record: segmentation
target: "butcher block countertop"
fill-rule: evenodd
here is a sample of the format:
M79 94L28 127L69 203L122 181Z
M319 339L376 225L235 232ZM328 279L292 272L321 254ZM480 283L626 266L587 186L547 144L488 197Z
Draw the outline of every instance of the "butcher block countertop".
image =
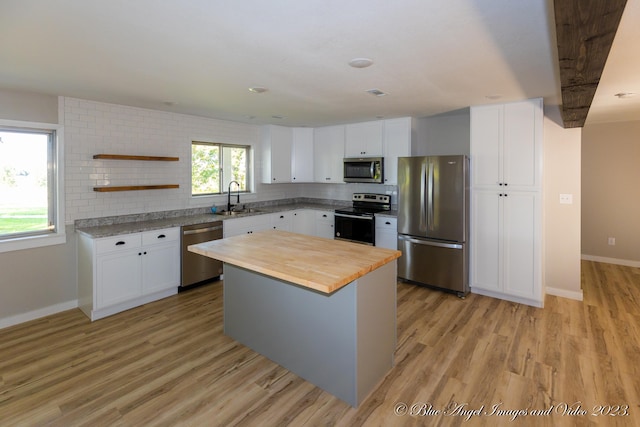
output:
M187 250L243 268L318 291L329 294L383 265L393 261L402 255L400 251L294 233L278 230L268 230L250 234L246 234L189 246Z

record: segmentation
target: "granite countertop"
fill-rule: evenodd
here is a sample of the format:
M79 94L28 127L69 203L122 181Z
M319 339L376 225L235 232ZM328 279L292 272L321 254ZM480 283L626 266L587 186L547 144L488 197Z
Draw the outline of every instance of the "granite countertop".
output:
M230 264L328 294L333 292L362 276L400 257L400 251L294 233L278 230L267 230L255 233L236 236L189 246L189 251L220 260Z
M232 220L238 218L261 215L300 209L328 210L332 211L337 207L336 203L297 202L293 203L266 205L252 205L250 209L256 209L257 211L228 216L209 213L198 213L178 215L174 215L167 217L147 219L138 220L136 215L128 216L132 220L120 222L114 217L108 219L84 220L77 223L75 230L79 233L86 235L92 238L99 238L155 230L159 229L192 225L218 221Z

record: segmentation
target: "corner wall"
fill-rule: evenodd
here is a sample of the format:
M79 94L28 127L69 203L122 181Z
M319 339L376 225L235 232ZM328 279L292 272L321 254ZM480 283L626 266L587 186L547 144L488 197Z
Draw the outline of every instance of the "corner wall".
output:
M581 209L581 128L563 129L560 109L556 106L545 106L544 131L543 176L543 242L544 284L547 294L582 300L581 277L580 273ZM573 204L560 204L560 194L572 194Z
M582 250L583 258L596 261L640 267L640 198L637 193L640 182L640 121L589 124L584 127L582 142L582 179L583 199L582 222ZM615 238L615 245L609 245L607 240L611 237Z

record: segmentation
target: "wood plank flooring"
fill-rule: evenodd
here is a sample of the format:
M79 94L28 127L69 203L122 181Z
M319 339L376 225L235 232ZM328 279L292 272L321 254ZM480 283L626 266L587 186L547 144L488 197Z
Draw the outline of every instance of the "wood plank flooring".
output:
M561 426L640 425L640 269L584 261L583 266L584 303L547 295L544 310L472 294L467 299L412 285L398 283L398 344L395 367L357 410L230 339L222 334L222 291L219 283L196 289L92 323L77 309L0 330L0 425L5 426L367 426ZM418 414L396 415L401 402ZM591 415L600 405L605 412L628 416ZM564 410L579 408L587 414L563 415ZM533 414L551 408L550 414ZM469 411L483 409L481 416ZM495 405L502 412L491 414ZM516 416L517 409L527 413Z

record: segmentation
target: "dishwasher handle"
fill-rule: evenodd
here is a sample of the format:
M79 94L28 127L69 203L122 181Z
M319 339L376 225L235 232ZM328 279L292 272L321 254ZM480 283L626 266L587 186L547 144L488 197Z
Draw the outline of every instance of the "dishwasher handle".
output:
M191 230L187 230L183 231L183 235L190 235L203 233L212 231L221 230L223 229L223 226L212 226L214 227L209 227Z

